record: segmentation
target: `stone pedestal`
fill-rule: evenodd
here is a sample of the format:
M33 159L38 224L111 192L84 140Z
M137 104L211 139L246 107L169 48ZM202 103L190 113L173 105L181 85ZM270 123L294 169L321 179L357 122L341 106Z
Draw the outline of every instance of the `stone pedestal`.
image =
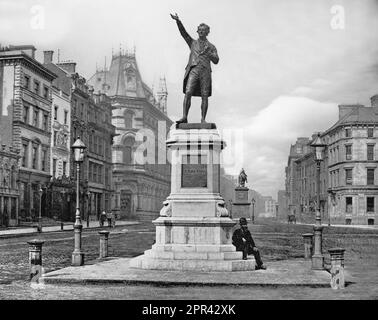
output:
M235 201L233 202L232 209L232 218L234 219L238 219L241 217L252 220L251 215L251 210L250 208L251 202L249 202L248 197L249 188L245 187L236 187L235 190Z
M332 289L344 289L345 287L344 265L344 255L345 249L341 248L334 248L327 250L330 254L331 260L331 270L330 268L331 276L331 285Z
M156 225L156 243L141 256L131 259L130 267L148 269L205 271L227 271L254 270L255 264L254 259L242 260L242 252L237 252L232 243L232 229L235 225L234 221L230 219L223 199L220 195L220 154L225 145L220 136L214 124L183 124L172 126L166 144L170 151L171 163L171 192L160 212L160 217L152 222Z

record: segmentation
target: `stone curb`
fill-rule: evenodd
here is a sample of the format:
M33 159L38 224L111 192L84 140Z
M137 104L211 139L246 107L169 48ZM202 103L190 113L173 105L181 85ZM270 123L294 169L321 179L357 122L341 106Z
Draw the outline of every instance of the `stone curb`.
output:
M78 279L68 278L64 279L60 277L43 277L43 283L48 284L57 284L61 285L66 284L91 284L98 285L102 284L135 285L150 285L158 287L185 286L206 286L213 287L217 286L248 287L298 287L323 288L329 288L331 284L327 283L252 283L254 282L246 283L238 283L216 282L206 282L170 281L150 280L128 279Z

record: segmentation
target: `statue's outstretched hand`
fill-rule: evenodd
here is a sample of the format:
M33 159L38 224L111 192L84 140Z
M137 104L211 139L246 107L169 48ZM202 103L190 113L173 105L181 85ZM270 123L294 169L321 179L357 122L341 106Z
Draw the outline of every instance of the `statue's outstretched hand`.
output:
M171 18L177 21L179 21L179 18L176 12L173 16L173 14L170 14Z

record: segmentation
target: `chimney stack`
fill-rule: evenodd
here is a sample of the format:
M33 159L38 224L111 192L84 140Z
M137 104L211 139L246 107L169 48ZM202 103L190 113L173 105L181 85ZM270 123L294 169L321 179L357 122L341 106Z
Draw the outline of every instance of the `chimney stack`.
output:
M50 50L48 51L43 51L44 55L44 64L47 64L52 63L53 57L53 55L54 51Z
M373 96L371 98L371 107L378 107L378 94L377 94Z
M76 63L74 62L61 62L63 63L58 63L57 65L68 73L72 74L76 72Z

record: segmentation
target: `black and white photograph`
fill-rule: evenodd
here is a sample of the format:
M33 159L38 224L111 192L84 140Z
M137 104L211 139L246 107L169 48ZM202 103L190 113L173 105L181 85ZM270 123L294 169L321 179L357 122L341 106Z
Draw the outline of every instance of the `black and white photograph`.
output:
M0 300L118 300L139 302L126 308L135 318L226 317L240 318L242 309L258 308L249 300L378 300L378 0L82 0L0 0Z

